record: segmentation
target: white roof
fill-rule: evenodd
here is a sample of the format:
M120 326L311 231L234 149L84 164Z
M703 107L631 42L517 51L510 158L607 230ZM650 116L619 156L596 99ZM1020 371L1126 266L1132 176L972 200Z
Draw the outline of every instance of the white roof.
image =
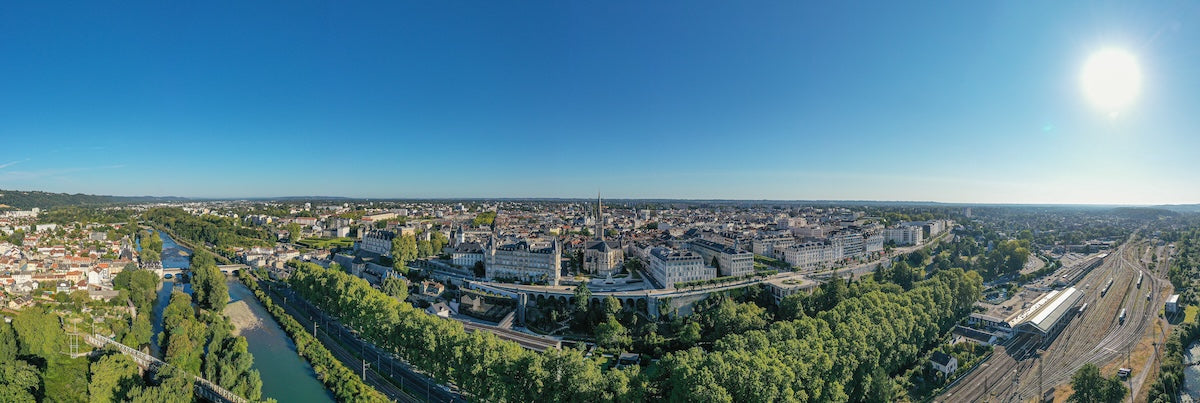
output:
M1041 333L1046 333L1084 296L1077 289L1071 287L1061 291L1052 291L1041 298L1028 310L1017 318L1017 326L1031 326Z

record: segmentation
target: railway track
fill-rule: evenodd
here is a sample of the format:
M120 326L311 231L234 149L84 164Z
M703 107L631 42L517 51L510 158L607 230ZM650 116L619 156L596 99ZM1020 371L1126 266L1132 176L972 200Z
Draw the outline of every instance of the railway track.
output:
M1040 392L1069 381L1076 370L1089 362L1101 365L1123 356L1137 344L1147 328L1157 320L1158 307L1162 306L1166 297L1164 293L1168 285L1159 270L1150 271L1142 264L1144 244L1132 240L1123 244L1102 264L1082 279L1084 297L1080 303L1088 303L1088 310L1068 322L1055 337L1042 338L1036 335L1020 334L996 350L991 359L935 400L942 401L1022 401L1036 397ZM1099 295L1102 287L1111 277L1113 286L1104 296ZM1122 308L1127 309L1127 320L1121 325L1116 317ZM1135 284L1141 272L1146 273L1142 286ZM1148 291L1151 295L1150 301L1144 297Z

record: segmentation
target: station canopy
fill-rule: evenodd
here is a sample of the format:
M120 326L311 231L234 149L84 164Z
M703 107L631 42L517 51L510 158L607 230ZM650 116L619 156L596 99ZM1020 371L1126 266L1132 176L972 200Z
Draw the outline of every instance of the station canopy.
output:
M1083 297L1083 293L1072 287L1062 290L1053 290L1039 298L1033 305L1013 319L1009 325L1021 332L1035 333L1045 335L1057 324L1064 319L1067 315Z

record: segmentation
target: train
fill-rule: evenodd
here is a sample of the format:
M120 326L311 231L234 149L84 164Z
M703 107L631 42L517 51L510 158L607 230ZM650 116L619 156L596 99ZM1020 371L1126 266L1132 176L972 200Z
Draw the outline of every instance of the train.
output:
M1081 316L1088 306L1088 305L1089 304L1085 303L1079 307L1078 312L1079 316L1080 314Z
M1110 289L1113 284L1114 280L1114 279L1110 277L1110 278L1106 284L1103 288L1100 293L1101 297L1104 297Z
M1126 309L1122 308L1119 315L1119 323L1123 325L1125 323L1126 317Z
M1137 283L1137 288L1141 288L1143 281L1145 272L1140 272L1139 277Z

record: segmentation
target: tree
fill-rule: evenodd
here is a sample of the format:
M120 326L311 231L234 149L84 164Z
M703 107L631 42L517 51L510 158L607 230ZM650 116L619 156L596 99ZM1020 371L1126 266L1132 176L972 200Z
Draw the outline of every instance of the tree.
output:
M608 316L613 317L620 312L621 312L622 308L620 303L614 296L610 295L604 299L603 304L603 309L602 313Z
M199 251L191 257L191 264L193 291L197 304L202 308L218 312L222 311L229 300L228 288L225 275L218 269L214 256L204 251Z
M116 275L113 280L114 288L119 289L128 290L130 300L139 311L149 312L151 308L152 303L157 297L157 288L161 280L157 275L148 270L140 270L135 268L132 270L126 269Z
M582 315L587 313L592 294L586 283L582 283L574 289L575 309L578 315Z
M153 329L150 320L151 315L144 313L132 320L129 328L121 339L121 343L131 347L138 348L149 345L153 333Z
M1069 400L1075 402L1103 402L1118 403L1126 396L1127 390L1120 380L1115 378L1108 379L1101 376L1099 368L1092 363L1088 363L1078 370L1072 378L1072 386L1074 393Z
M20 354L38 356L49 361L56 358L63 351L65 335L60 325L59 317L48 308L40 305L22 310L12 321L12 326L16 333Z
M238 336L236 337L226 337L218 348L215 358L210 356L209 360L217 360L217 372L214 380L220 385L239 395L253 401L260 400L262 382L258 371L251 368L253 364L253 357L248 351L248 344L244 337Z
M382 291L386 294L395 298L399 301L404 301L407 297L409 293L408 282L397 276L389 276L384 281L382 287Z
M420 240L417 244L418 257L427 257L433 255L433 250L430 241Z
M616 320L616 318L610 315L607 320L596 327L595 335L597 344L604 348L617 349L626 349L632 344L632 340L627 329Z
M890 271L892 275L891 281L907 290L912 288L916 276L913 269L907 261L899 261L893 265Z
M16 358L18 351L16 336L15 332L10 324L0 320L0 362L10 362Z
M136 390L130 395L130 400L135 403L183 402L189 402L193 400L193 388L194 378L182 372L179 368L172 366L162 366L155 375L157 385Z
M291 222L284 227L288 233L289 241L293 243L298 242L302 235L302 226L295 222Z
M432 254L442 254L445 247L449 242L448 238L440 231L433 231L431 235L431 239L430 243Z
M103 402L126 401L133 390L141 387L142 379L137 366L129 356L113 352L105 355L90 365L90 383L88 384L89 400L96 403Z
M43 374L44 401L51 402L86 402L88 391L88 360L83 358L69 358L60 355L47 361L46 368Z
M482 278L486 276L486 267L483 261L476 261L473 266L473 272L476 277Z
M393 237L391 253L394 265L406 267L408 263L416 259L419 253L414 235L402 235Z
M702 336L701 331L701 327L698 322L690 321L680 330L679 339L680 343L686 348L693 346L700 341Z
M11 361L4 361L4 365L0 365L0 401L7 402L34 402L36 393L42 381L36 367L22 360L13 360Z
M22 246L25 234L25 231L21 229L15 229L7 238L8 242L14 245L18 246Z
M143 250L139 256L139 260L144 263L156 262L161 261L161 253L153 250Z

